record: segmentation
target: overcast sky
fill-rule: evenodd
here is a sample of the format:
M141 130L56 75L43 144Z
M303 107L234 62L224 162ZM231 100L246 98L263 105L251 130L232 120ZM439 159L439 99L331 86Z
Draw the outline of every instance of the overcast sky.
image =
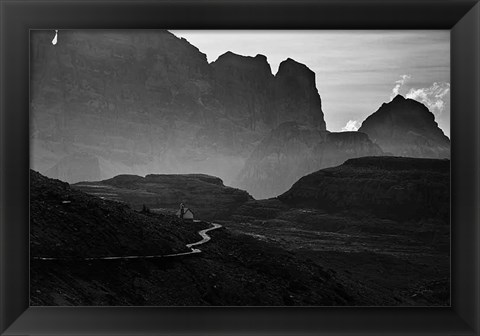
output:
M222 54L228 51L247 56L266 55L274 74L278 71L279 63L289 57L306 65L316 73L316 82L322 101L327 129L331 131L355 130L366 117L378 109L383 102L388 102L398 93L410 98L416 99L426 104L435 115L437 121L445 134L450 135L450 36L448 30L426 31L308 31L304 30L290 31L249 31L241 30L217 31L197 30L193 31L181 30L171 30L175 35L185 38L207 55L209 63L215 60Z

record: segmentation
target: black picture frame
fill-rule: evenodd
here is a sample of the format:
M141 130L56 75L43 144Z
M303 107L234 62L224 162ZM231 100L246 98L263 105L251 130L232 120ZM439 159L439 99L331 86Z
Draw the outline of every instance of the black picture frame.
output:
M2 335L117 335L168 335L367 335L480 335L479 232L480 72L480 5L477 0L300 0L205 0L147 1L119 0L0 0L1 45L0 136L0 240L0 331ZM84 307L29 307L29 29L65 29L101 29L111 28L224 29L449 29L451 33L451 68L452 220L452 307L436 308L324 308L320 307L302 308L226 308Z

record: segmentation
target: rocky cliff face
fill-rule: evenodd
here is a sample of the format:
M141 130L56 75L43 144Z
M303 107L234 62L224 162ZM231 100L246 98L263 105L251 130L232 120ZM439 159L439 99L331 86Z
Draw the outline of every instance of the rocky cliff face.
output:
M385 103L374 113L367 118L362 124L359 131L367 134L373 142L377 144L386 152L399 156L426 158L450 158L450 140L438 126L434 119L434 115L430 112L426 106L412 99L406 99L402 96L398 95L389 103Z
M269 65L265 56L259 55L252 57L241 56L228 51L211 64L214 72L215 90L218 97L223 103L225 110L235 119L243 121L243 126L253 130L260 128L266 128L273 123L272 114L274 111L272 104L274 98L272 88L274 78Z
M228 217L234 210L244 203L253 199L246 191L224 186L223 181L216 177L200 174L187 174L185 175L148 175L144 177L133 175L120 175L110 179L97 182L83 182L73 185L73 187L95 196L116 201L125 202L131 205L134 209L141 210L144 205L155 212L176 212L179 208L180 202L193 211L197 219L208 220Z
M256 199L274 197L286 191L301 177L322 168L338 165L351 158L384 154L380 148L369 140L368 136L359 132L346 132L334 133L318 131L294 122L288 122L282 124L270 133L258 146L247 161L239 175L237 182L240 188L248 190Z
M269 131L283 122L294 121L307 124L311 127L322 131L326 130L321 104L321 100L315 85L315 73L302 64L289 58L281 63L275 77L272 73L266 57L262 55L251 57L241 56L228 51L211 64L214 70L215 86L215 92L231 115L243 119L247 117L245 126L253 130L260 129Z
M57 44L52 46L53 31L34 31L31 38L32 62L31 102L32 142L32 163L34 168L52 177L73 183L84 180L99 180L125 173L143 175L154 173L205 173L221 177L227 184L231 183L258 142L281 122L297 119L321 130L325 129L320 99L314 81L314 74L304 66L291 60L284 61L277 75L273 76L265 56L247 57L227 53L210 65L207 61L206 56L184 39L180 39L167 31L60 31ZM72 168L71 157L76 160Z
M321 100L316 88L315 79L315 73L306 66L289 58L280 63L279 69L276 75L275 92L275 104L278 115L277 117L277 124L294 120L295 121L309 126L320 131L326 131L326 126L321 106ZM296 118L292 119L293 114Z
M359 216L363 214L373 214L382 218L407 219L437 218L447 225L449 221L450 197L450 160L391 157L364 157L356 159L352 159L337 167L324 169L303 177L293 185L291 189L278 197L283 202L299 207L316 208L336 212L347 212Z

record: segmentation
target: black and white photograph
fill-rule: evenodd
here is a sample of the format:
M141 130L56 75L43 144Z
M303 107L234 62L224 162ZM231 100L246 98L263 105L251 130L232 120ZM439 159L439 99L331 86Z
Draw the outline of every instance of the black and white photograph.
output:
M451 236L450 49L450 30L116 30L30 30L30 306L269 306L451 307Z

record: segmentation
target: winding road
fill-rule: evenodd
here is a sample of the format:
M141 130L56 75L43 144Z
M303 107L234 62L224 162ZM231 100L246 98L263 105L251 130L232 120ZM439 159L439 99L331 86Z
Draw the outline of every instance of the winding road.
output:
M168 258L184 256L201 253L202 251L197 248L193 248L194 246L198 246L210 241L211 237L206 233L208 232L222 227L222 225L215 223L209 223L213 225L209 228L198 231L198 233L202 238L201 240L194 243L188 244L185 246L190 249L190 251L181 253L162 255L121 256L98 257L78 258L47 257L31 257L35 260L54 261L81 260L85 261L108 260L116 260L139 259ZM195 222L201 222L196 220Z

